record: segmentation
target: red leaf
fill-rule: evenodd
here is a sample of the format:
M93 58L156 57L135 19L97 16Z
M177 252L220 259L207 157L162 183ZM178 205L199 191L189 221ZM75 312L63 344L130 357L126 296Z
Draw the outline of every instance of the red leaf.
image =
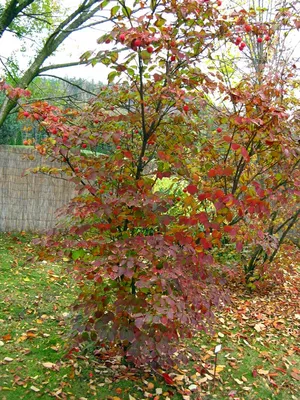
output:
M236 245L236 250L239 252L241 252L243 248L243 243L241 242L237 242Z
M299 374L296 372L292 371L290 374L293 378L294 379L298 381L300 381L300 374Z
M157 154L157 155L159 158L160 159L166 161L168 161L170 157L168 156L170 155L168 155L162 151L158 151Z
M231 167L226 167L225 169L224 167L223 174L226 176L231 176L233 173L233 168Z
M212 245L207 239L203 238L200 239L201 244L204 249L209 249L213 246Z
M202 201L211 197L209 193L201 193L203 194L199 194L198 197L199 201Z
M167 384L172 385L174 384L174 382L172 378L166 373L163 373L162 376Z
M232 138L228 136L224 136L223 139L225 142L230 143L232 139L230 139Z
M215 169L212 169L208 171L208 177L212 177L216 176L217 173Z
M243 157L245 160L245 161L249 162L250 161L250 157L248 152L243 146L241 149L241 153Z
M239 149L240 147L241 146L235 143L233 143L232 142L231 147L234 151Z
M189 185L185 188L188 193L192 195L195 195L193 194L197 193L198 189L196 185L191 184Z
M224 194L223 190L219 189L214 192L216 193L214 193L216 198L223 198L225 194Z
M252 375L255 379L258 375L258 373L256 369L255 368L252 372Z
M204 223L208 222L208 217L206 212L200 212L200 213L195 215L196 218L197 216L197 222Z

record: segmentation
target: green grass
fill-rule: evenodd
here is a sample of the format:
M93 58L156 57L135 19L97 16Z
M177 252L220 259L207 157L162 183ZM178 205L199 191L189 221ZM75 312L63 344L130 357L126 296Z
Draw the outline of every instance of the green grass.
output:
M159 375L155 376L146 370L129 370L116 359L108 359L101 362L94 357L91 351L79 352L73 360L66 358L71 329L70 306L77 297L76 286L65 269L64 265L48 261L34 261L34 251L29 236L0 234L0 400L41 399L139 399L153 398L158 399L221 399L257 400L261 399L294 400L298 398L298 380L300 366L299 347L297 336L300 324L297 312L299 275L297 275L283 287L267 296L250 295L238 288L233 297L233 303L217 315L214 336L198 335L188 344L182 342L181 349L194 348L189 364L167 371L176 384L166 386ZM213 351L215 346L221 342L222 348L217 360L218 372L214 383L213 377L215 357ZM195 384L197 388L192 394L188 388ZM160 388L164 394L155 396L156 390L160 393ZM262 323L260 332L257 323Z
M76 298L76 291L74 283L61 265L49 262L40 262L28 261L33 255L33 250L28 237L1 234L0 239L0 285L1 289L0 308L0 399L12 400L41 398L42 399L59 398L76 399L84 398L93 399L108 399L113 396L128 400L130 394L142 399L145 383L137 380L135 376L122 369L118 371L118 363L113 360L109 366L99 363L92 355L79 353L75 361L69 360L64 357L67 353L69 336L71 329L69 313L69 307ZM143 380L148 379L153 381L149 375L143 373ZM52 368L44 367L44 363L48 363ZM168 388L164 386L165 393Z

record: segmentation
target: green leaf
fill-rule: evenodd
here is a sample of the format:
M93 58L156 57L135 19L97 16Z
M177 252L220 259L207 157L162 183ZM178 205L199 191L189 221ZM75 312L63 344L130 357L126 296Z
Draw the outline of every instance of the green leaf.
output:
M160 17L159 17L155 23L154 25L158 27L161 27L165 24L166 20L164 18Z
M151 0L150 5L150 9L153 11L157 5L157 1L155 0Z
M118 52L113 52L111 53L110 54L111 62L113 63L117 63L115 62L117 61L119 56Z
M122 11L124 16L126 17L130 17L132 13L132 11L129 7L125 6L127 7L122 7Z
M113 71L109 73L108 76L108 81L109 83L113 82L113 81L115 77L120 75L117 71Z
M121 6L118 5L114 6L111 10L111 18L115 16L119 10L121 8L119 7Z
M102 9L106 7L110 2L110 0L104 0L100 5L100 9Z
M87 51L81 55L80 59L81 61L85 61L89 59L91 57L92 53L92 51L88 50L90 51Z
M72 252L72 258L74 261L78 260L78 259L83 257L85 255L85 251L83 249L79 249Z
M143 61L148 61L150 59L151 55L150 53L147 52L149 51L143 50L140 54Z

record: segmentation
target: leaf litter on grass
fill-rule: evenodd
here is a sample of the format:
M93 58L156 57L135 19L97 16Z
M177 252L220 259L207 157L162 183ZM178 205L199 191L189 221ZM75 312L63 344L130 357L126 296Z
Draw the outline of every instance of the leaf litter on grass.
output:
M188 366L175 366L167 370L135 369L124 366L119 358L98 357L88 348L72 354L72 359L66 358L67 350L65 346L70 330L70 311L68 307L76 297L76 288L61 266L49 261L35 262L25 261L35 253L26 238L1 241L0 235L1 276L2 292L0 315L0 394L5 400L40 398L75 399L129 399L134 400L151 398L155 400L164 399L247 399L297 399L299 380L299 345L297 341L300 323L298 303L299 291L299 274L289 276L285 283L264 296L256 294L249 295L242 287L236 287L232 292L232 302L217 314L214 337L198 333L191 342L183 343L178 350L187 353L190 359ZM219 344L223 347L216 357L215 346ZM194 352L188 351L192 345Z

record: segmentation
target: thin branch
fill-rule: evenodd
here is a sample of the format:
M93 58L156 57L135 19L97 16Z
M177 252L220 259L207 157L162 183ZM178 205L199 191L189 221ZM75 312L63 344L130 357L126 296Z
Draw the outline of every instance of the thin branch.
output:
M38 73L39 75L44 72L49 70L65 68L75 66L86 65L92 61L93 60L90 60L86 61L77 61L66 63L59 64L55 64L43 67L39 69Z
M62 81L79 89L82 91L87 93L95 97L98 95L88 90L83 88L77 84L70 81L64 78L57 76L49 74L41 74L40 77L49 77L61 80Z
M270 263L273 261L278 252L280 247L289 231L293 227L297 220L300 213L300 209L298 209L295 213L292 219L287 227L283 233L276 248L272 254L269 259Z

